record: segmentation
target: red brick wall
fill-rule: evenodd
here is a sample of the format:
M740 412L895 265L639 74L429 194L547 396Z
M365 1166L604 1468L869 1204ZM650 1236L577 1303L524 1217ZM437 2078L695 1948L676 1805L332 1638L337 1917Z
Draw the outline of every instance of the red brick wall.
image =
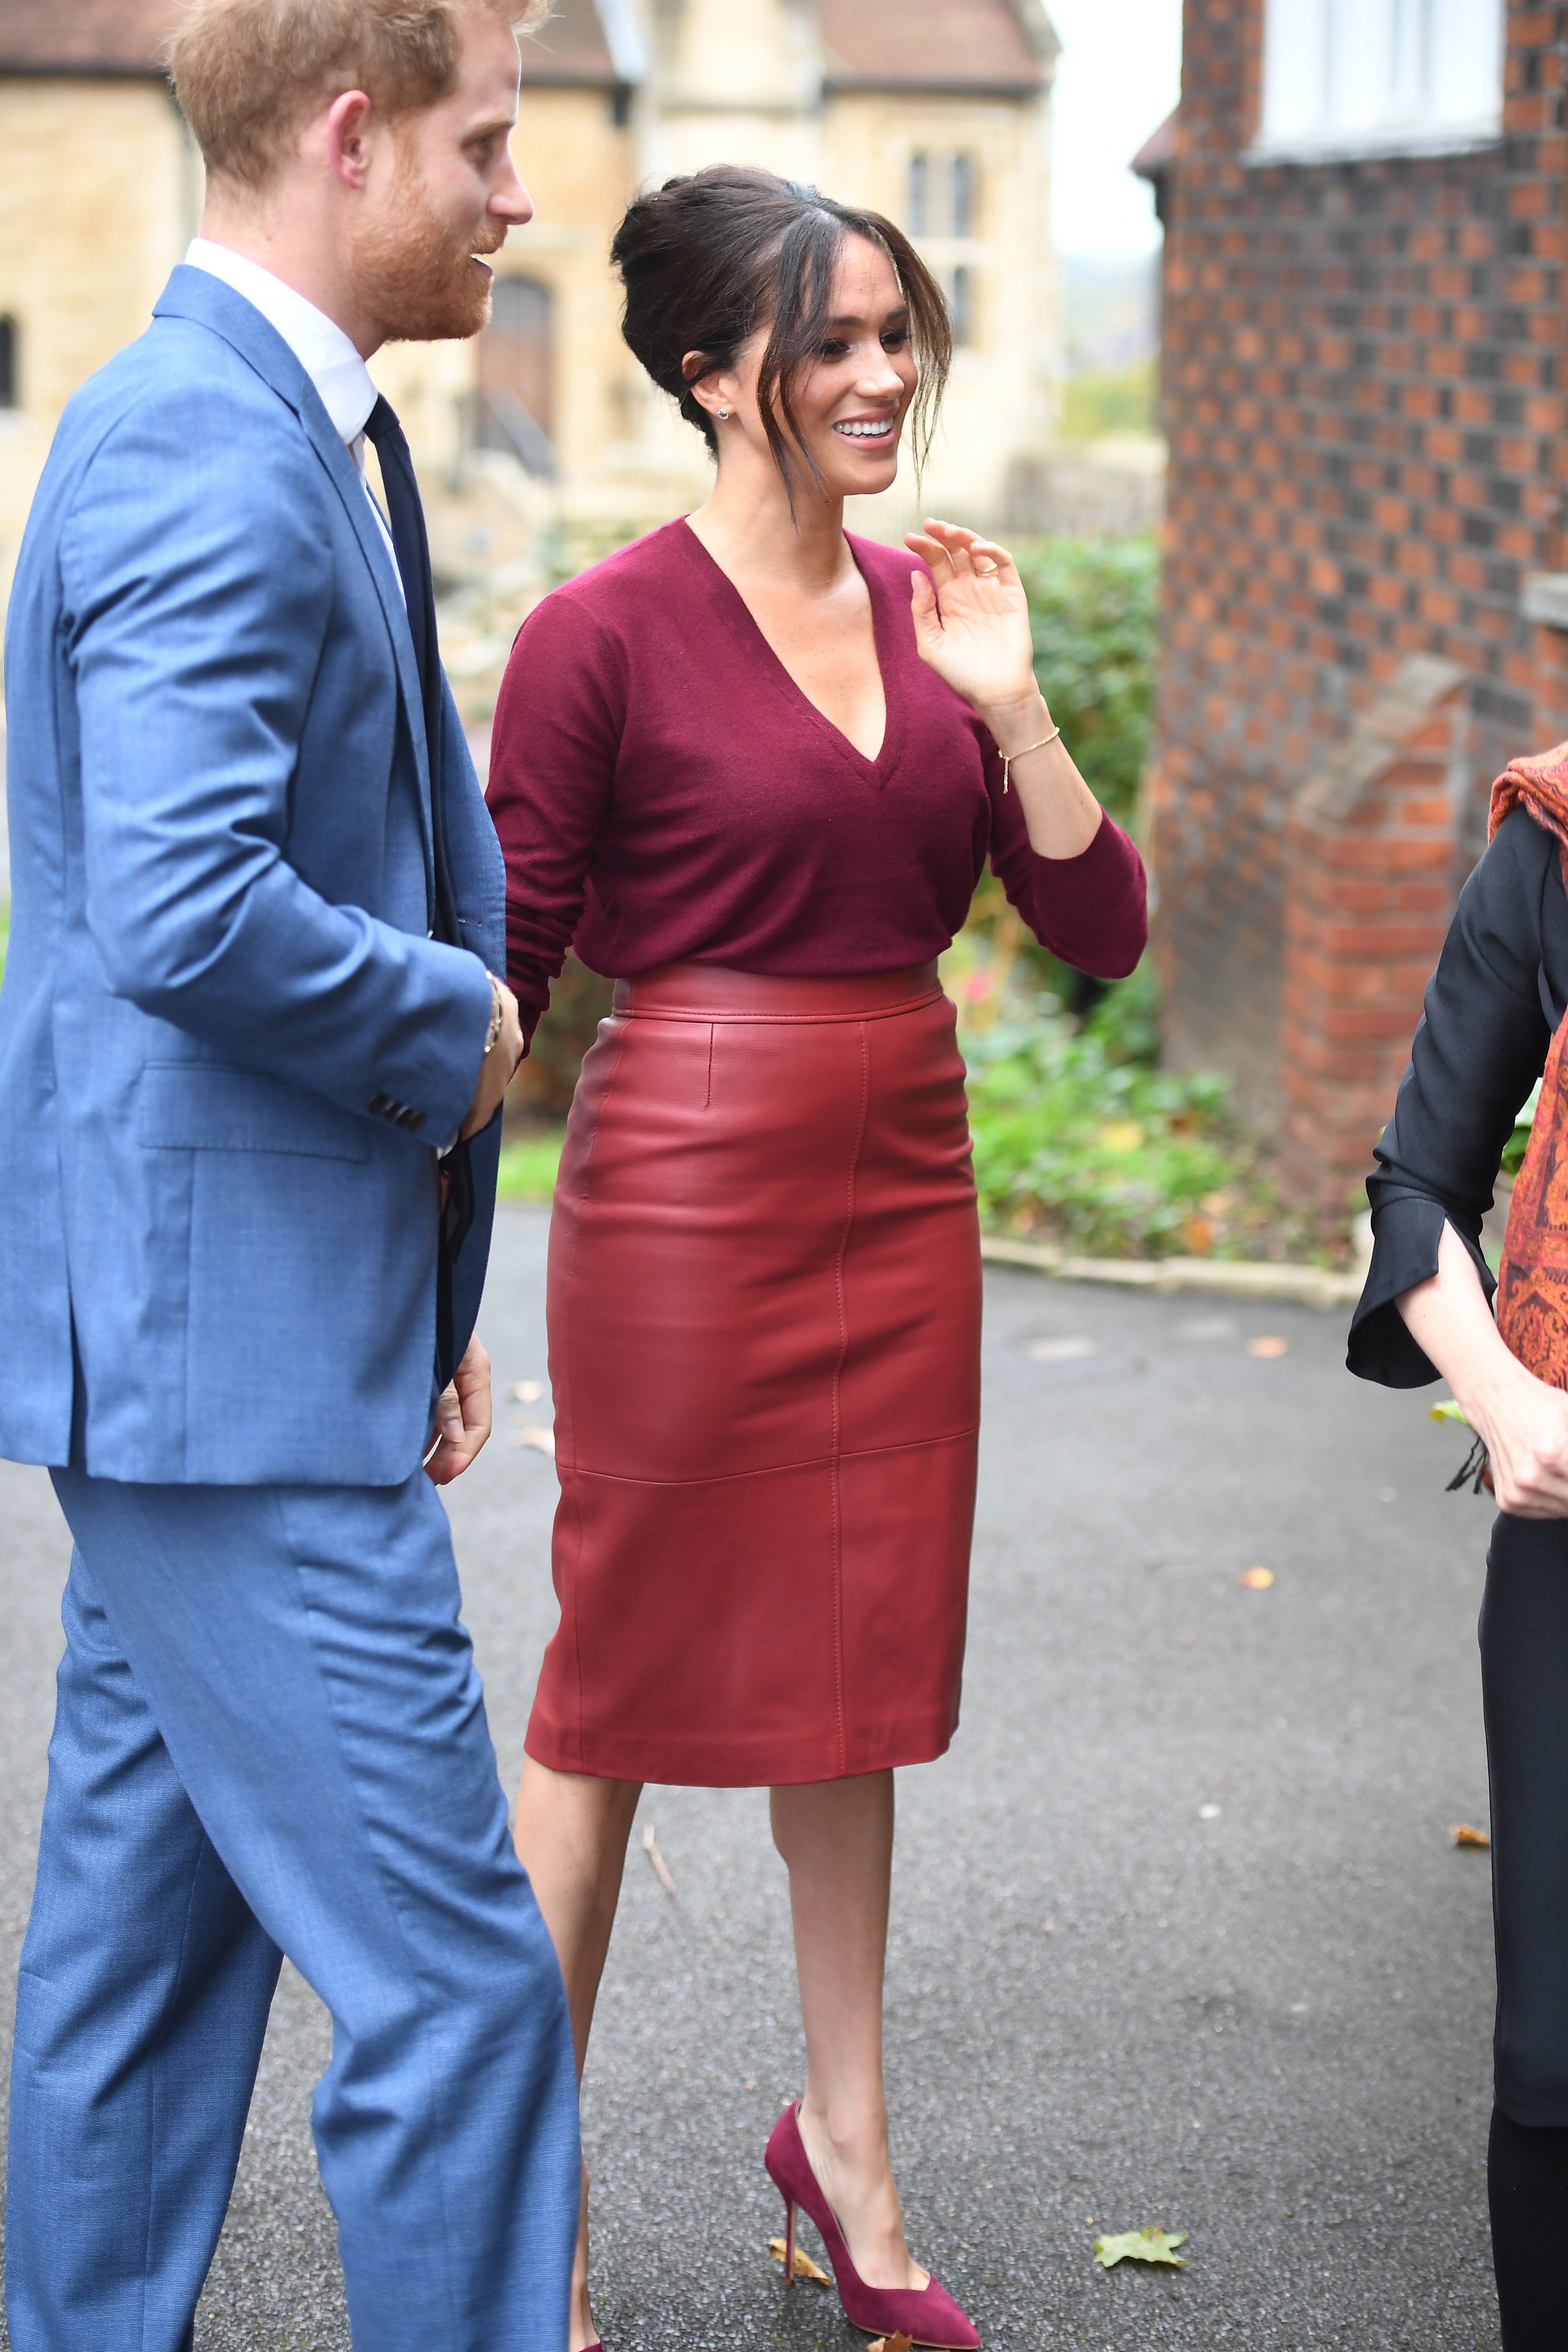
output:
M1407 657L1319 772L1295 795L1288 814L1283 897L1285 941L1280 1066L1280 1178L1287 1195L1329 1224L1340 1222L1367 1168L1370 1144L1385 1118L1405 1061L1415 1008L1443 940L1451 903L1456 795L1467 788L1472 758L1469 681L1457 664L1417 654Z
M1469 784L1456 796L1449 895L1484 841L1485 785L1509 755L1568 735L1568 635L1528 624L1518 609L1524 573L1568 567L1563 502L1568 463L1563 385L1568 316L1564 105L1568 5L1510 5L1504 142L1469 156L1252 168L1239 160L1256 131L1263 0L1187 0L1178 154L1166 183L1164 394L1170 449L1163 661L1151 801L1168 1048L1177 1062L1230 1067L1255 1114L1279 1115L1283 895L1289 805L1408 654L1428 652L1458 663L1468 677ZM1418 1017L1419 983L1412 972L1405 1030Z

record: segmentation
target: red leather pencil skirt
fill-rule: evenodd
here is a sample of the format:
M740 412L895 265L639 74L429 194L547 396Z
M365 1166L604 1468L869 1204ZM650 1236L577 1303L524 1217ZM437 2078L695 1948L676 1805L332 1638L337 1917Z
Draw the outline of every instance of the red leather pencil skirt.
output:
M980 1260L962 1063L934 968L845 979L773 979L688 962L621 983L576 1087L554 1200L547 1303L561 1496L552 1553L561 1622L547 1650L526 1741L529 1755L561 1771L693 1785L765 1785L827 1780L935 1758L958 1721L979 1408Z

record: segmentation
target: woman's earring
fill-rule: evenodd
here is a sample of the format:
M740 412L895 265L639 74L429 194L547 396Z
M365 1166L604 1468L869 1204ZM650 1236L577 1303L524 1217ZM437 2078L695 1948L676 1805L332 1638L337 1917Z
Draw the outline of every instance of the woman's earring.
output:
M720 407L717 411L717 416L721 421L728 421L731 413L727 407Z

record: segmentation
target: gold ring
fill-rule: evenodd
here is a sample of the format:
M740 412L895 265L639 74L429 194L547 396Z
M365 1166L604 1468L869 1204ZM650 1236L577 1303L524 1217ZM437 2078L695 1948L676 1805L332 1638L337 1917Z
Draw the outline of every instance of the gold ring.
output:
M974 569L978 576L984 577L994 576L998 572L999 567L996 563L988 560L974 563Z

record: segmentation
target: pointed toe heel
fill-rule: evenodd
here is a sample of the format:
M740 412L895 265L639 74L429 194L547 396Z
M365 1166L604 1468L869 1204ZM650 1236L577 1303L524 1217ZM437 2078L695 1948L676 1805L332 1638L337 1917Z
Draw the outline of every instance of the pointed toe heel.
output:
M774 2127L764 2154L764 2167L785 2203L784 2279L786 2288L794 2284L795 2208L805 2210L821 2235L845 2315L853 2325L875 2337L906 2334L912 2344L937 2352L978 2352L981 2339L972 2322L933 2276L923 2290L875 2288L863 2281L854 2266L841 2231L813 2171L798 2128L798 2102L791 2102Z

